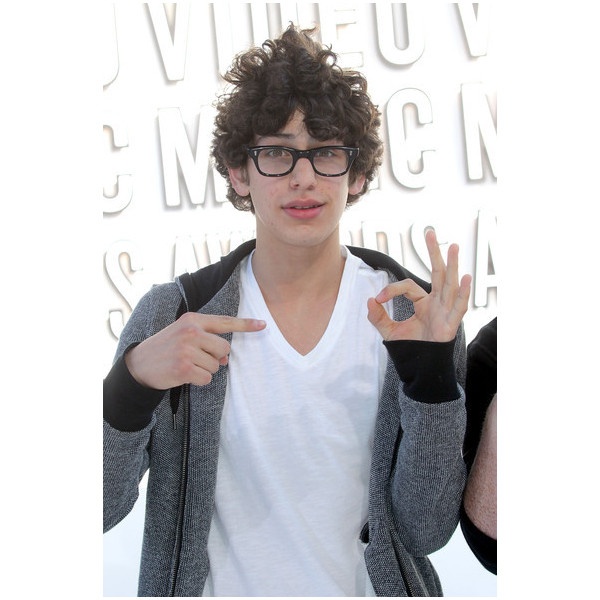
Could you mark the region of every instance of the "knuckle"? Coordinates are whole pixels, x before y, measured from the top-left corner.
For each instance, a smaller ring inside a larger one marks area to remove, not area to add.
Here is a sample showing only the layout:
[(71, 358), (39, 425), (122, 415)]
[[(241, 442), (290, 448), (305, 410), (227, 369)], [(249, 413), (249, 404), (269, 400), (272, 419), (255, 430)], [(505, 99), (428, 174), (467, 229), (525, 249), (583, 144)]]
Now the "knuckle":
[(179, 319), (179, 323), (184, 326), (188, 327), (194, 325), (196, 321), (195, 314), (190, 312), (185, 312)]
[(179, 326), (179, 331), (183, 338), (186, 339), (192, 338), (196, 336), (198, 332), (198, 326), (197, 322), (192, 313), (186, 313), (178, 320)]
[(191, 360), (185, 355), (181, 355), (175, 360), (174, 365), (174, 371), (177, 376), (186, 380), (190, 377), (193, 367)]
[(212, 375), (210, 372), (206, 371), (202, 371), (197, 377), (196, 382), (197, 385), (204, 386), (210, 384), (212, 380)]
[(207, 367), (208, 371), (212, 374), (214, 374), (218, 371), (220, 366), (219, 361), (213, 358), (209, 362), (208, 366)]

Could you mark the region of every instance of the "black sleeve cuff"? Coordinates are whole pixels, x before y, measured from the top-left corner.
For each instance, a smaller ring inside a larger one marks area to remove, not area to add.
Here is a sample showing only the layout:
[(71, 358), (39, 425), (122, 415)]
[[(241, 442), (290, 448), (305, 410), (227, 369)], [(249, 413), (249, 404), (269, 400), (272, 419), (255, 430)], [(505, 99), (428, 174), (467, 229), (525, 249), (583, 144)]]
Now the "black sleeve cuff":
[(145, 428), (151, 421), (153, 412), (164, 396), (165, 391), (145, 387), (138, 383), (129, 372), (125, 362), (125, 355), (135, 344), (127, 348), (122, 356), (115, 362), (103, 383), (103, 408), (104, 418), (109, 425), (117, 430), (129, 432), (139, 431)]
[(451, 401), (456, 399), (460, 396), (453, 357), (454, 353), (455, 339), (448, 342), (433, 342), (410, 340), (383, 341), (400, 377), (404, 384), (404, 392), (411, 398), (417, 401), (431, 404)]

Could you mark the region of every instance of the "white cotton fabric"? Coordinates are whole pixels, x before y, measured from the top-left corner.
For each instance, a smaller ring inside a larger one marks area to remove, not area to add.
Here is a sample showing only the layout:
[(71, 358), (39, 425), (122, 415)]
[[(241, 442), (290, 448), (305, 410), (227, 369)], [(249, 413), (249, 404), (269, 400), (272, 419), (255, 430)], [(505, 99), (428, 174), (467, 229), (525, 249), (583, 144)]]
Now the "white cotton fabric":
[(388, 282), (387, 272), (375, 271), (342, 247), (346, 260), (337, 301), (328, 327), (317, 346), (303, 357), (287, 343), (270, 314), (252, 271), (251, 256), (245, 259), (241, 271), (241, 295), (238, 316), (263, 319), (268, 323), (265, 331), (233, 334), (226, 396), (223, 410), (215, 505), (208, 543), (210, 571), (204, 590), (204, 596), (374, 596), (366, 570), (359, 534), (368, 516), (368, 486), (375, 419), (387, 358), (381, 337), (367, 319), (367, 299), (376, 295)]

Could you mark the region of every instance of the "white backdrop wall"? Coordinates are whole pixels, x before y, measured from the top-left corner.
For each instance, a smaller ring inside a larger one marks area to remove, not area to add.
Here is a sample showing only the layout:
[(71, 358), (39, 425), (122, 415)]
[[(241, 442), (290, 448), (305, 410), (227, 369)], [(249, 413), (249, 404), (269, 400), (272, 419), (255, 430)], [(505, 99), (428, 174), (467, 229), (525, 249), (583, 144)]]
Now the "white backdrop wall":
[[(290, 21), (308, 27), (318, 24), (321, 39), (341, 55), (341, 65), (362, 71), (367, 77), (371, 96), (382, 112), (382, 134), (385, 145), (384, 164), (370, 192), (346, 212), (342, 222), (343, 242), (385, 251), (420, 277), (429, 278), (429, 264), (422, 234), (426, 226), (434, 226), (442, 243), (458, 242), (461, 248), (461, 271), (474, 275), (470, 309), (464, 320), (468, 341), (497, 313), (497, 182), (500, 160), (497, 138), (495, 23), (493, 4), (414, 2), (404, 4), (352, 2), (286, 3), (126, 3), (101, 5), (104, 146), (103, 215), (102, 239), (104, 258), (103, 306), (106, 325), (101, 354), (107, 371), (113, 358), (118, 336), (139, 298), (150, 286), (213, 262), (253, 234), (253, 216), (234, 210), (225, 199), (224, 182), (208, 162), (214, 101), (224, 86), (220, 77), (236, 53), (279, 34)], [(104, 537), (104, 595), (135, 595), (141, 537), (144, 485), (142, 496), (131, 515)], [(495, 596), (496, 579), (479, 566), (458, 531), (448, 546), (433, 556), (448, 596)]]

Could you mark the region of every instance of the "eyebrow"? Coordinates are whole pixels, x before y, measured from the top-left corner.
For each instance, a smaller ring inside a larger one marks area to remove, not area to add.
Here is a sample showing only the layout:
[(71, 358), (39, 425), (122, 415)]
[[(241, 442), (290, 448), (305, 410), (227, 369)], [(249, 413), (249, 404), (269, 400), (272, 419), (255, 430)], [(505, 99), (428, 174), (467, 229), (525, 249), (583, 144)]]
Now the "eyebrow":
[[(277, 133), (267, 134), (262, 136), (258, 136), (256, 140), (255, 144), (259, 145), (278, 145), (273, 143), (265, 144), (265, 139), (272, 139), (284, 141), (291, 142), (297, 138), (296, 133), (276, 132)], [(331, 140), (327, 141), (322, 141), (311, 137), (309, 143), (309, 147), (327, 146), (333, 144), (338, 145)]]
[(272, 138), (286, 140), (290, 140), (295, 139), (296, 135), (292, 133), (288, 133), (278, 132), (277, 133), (269, 134), (261, 136), (258, 137), (258, 141), (263, 140), (266, 138)]

